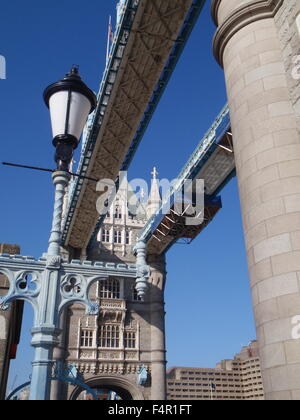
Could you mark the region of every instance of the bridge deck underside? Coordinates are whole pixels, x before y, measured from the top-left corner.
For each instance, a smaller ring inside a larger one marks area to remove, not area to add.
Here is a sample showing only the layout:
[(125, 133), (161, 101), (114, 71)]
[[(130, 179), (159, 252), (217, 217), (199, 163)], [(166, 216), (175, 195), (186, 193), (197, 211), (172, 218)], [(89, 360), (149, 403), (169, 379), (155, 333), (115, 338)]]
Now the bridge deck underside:
[[(216, 196), (235, 174), (235, 159), (231, 135), (230, 122), (229, 118), (227, 118), (224, 125), (221, 130), (217, 130), (214, 140), (210, 144), (202, 155), (198, 159), (194, 159), (192, 155), (188, 169), (185, 172), (184, 179), (193, 181), (193, 191), (197, 196), (197, 185), (195, 181), (199, 179), (203, 180), (205, 188), (204, 219), (203, 223), (195, 226), (188, 226), (186, 223), (186, 214), (178, 214), (178, 210), (174, 212), (174, 206), (171, 207), (170, 214), (164, 215), (159, 212), (148, 223), (141, 232), (140, 237), (147, 241), (149, 253), (157, 254), (161, 254), (165, 252), (177, 241), (182, 238), (193, 240), (201, 233), (214, 218), (222, 207), (221, 198)], [(172, 203), (172, 197), (176, 197), (177, 191), (172, 194), (170, 198), (170, 203)]]
[(204, 217), (201, 223), (193, 225), (186, 225), (187, 218), (183, 213), (179, 213), (173, 207), (168, 215), (165, 215), (163, 219), (154, 232), (148, 242), (148, 252), (151, 254), (161, 254), (171, 247), (174, 243), (180, 239), (186, 239), (190, 241), (194, 240), (206, 227), (210, 223), (221, 208), (221, 199), (217, 199), (213, 201), (206, 202), (204, 210)]
[[(95, 179), (116, 179), (129, 147), (157, 83), (192, 2), (192, 0), (141, 0), (138, 7), (129, 35), (128, 39), (124, 39), (124, 46), (119, 47), (120, 62), (114, 76), (114, 83), (107, 92), (107, 106), (101, 121), (101, 125), (86, 175)], [(96, 202), (99, 195), (96, 191), (95, 182), (85, 180), (79, 194), (78, 203), (74, 212), (65, 240), (65, 245), (80, 249), (86, 248), (99, 217), (96, 208)]]

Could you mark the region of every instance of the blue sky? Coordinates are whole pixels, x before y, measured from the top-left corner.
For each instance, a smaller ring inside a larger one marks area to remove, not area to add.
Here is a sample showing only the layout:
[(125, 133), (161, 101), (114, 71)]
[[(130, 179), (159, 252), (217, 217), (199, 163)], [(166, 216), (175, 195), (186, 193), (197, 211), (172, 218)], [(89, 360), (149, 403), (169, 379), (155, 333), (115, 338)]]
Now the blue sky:
[[(107, 26), (109, 13), (115, 17), (115, 0), (89, 0), (85, 2), (78, 0), (26, 1), (17, 0), (13, 2), (3, 1), (1, 7), (0, 54), (7, 58), (7, 80), (0, 80), (0, 127), (1, 139), (0, 160), (54, 168), (49, 115), (41, 97), (44, 88), (64, 75), (74, 63), (79, 64), (82, 77), (91, 88), (98, 91), (105, 63)], [(236, 179), (222, 191), (223, 208), (214, 221), (191, 245), (176, 245), (167, 253), (168, 273), (166, 293), (167, 355), (168, 365), (213, 367), (219, 360), (232, 357), (244, 345), (254, 338), (255, 334)], [(161, 178), (174, 179), (226, 101), (226, 95), (223, 72), (213, 58), (211, 43), (215, 28), (210, 17), (209, 0), (206, 5), (132, 164), (128, 177), (149, 179), (153, 166), (157, 167)], [(40, 256), (47, 248), (53, 201), (53, 188), (48, 174), (1, 167), (0, 241), (21, 244), (23, 255)], [(29, 347), (31, 319), (31, 311), (26, 308), (22, 340), (17, 359), (12, 365), (10, 386), (18, 374), (15, 386), (28, 379), (32, 351)]]

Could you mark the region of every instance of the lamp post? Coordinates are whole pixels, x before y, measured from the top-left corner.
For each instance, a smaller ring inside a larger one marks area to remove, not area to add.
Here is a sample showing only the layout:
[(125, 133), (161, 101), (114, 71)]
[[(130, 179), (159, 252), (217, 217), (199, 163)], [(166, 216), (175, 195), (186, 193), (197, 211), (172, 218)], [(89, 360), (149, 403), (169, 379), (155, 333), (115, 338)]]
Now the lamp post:
[(96, 98), (94, 93), (84, 84), (79, 75), (77, 67), (73, 67), (70, 72), (61, 80), (47, 87), (44, 92), (44, 100), (47, 106), (50, 110), (53, 136), (53, 144), (56, 149), (55, 159), (58, 171), (68, 171), (70, 163), (72, 159), (74, 150), (78, 146), (82, 132), (88, 116), (96, 107)]
[(50, 111), (53, 137), (53, 144), (56, 149), (55, 158), (57, 166), (57, 170), (53, 175), (53, 180), (55, 187), (55, 205), (53, 217), (53, 223), (49, 242), (48, 255), (60, 255), (61, 228), (62, 212), (65, 189), (69, 181), (69, 166), (72, 160), (74, 151), (78, 146), (82, 132), (88, 116), (96, 108), (96, 99), (95, 95), (84, 83), (79, 76), (77, 67), (73, 67), (70, 72), (61, 80), (47, 87), (44, 92), (44, 100)]
[[(58, 343), (58, 337), (61, 332), (59, 328), (59, 307), (61, 300), (60, 270), (62, 261), (60, 252), (62, 213), (65, 190), (69, 180), (68, 169), (73, 156), (74, 149), (78, 146), (83, 128), (89, 113), (95, 109), (96, 103), (96, 98), (93, 92), (84, 84), (79, 75), (77, 67), (73, 67), (71, 71), (61, 80), (47, 87), (44, 93), (44, 99), (50, 110), (53, 135), (53, 144), (56, 148), (55, 159), (57, 166), (57, 171), (53, 173), (53, 181), (55, 188), (55, 199), (52, 228), (49, 243), (46, 266), (42, 274), (37, 310), (35, 314), (35, 326), (32, 330), (32, 345), (35, 349), (35, 357), (33, 363), (30, 400), (48, 400), (50, 396), (51, 371), (53, 362), (53, 349)], [(66, 292), (72, 292), (70, 286), (65, 288)]]
[(90, 288), (93, 283), (105, 280), (110, 276), (136, 278), (138, 292), (143, 298), (150, 274), (146, 262), (145, 244), (140, 240), (136, 247), (137, 265), (95, 263), (87, 262), (82, 264), (76, 260), (67, 263), (62, 260), (60, 248), (63, 203), (66, 187), (69, 181), (69, 166), (73, 156), (74, 149), (78, 146), (83, 128), (89, 113), (93, 111), (96, 105), (96, 98), (92, 91), (83, 83), (78, 73), (78, 69), (74, 67), (62, 80), (49, 86), (44, 93), (44, 100), (50, 110), (53, 136), (53, 144), (56, 148), (55, 159), (58, 168), (52, 175), (55, 188), (55, 198), (52, 227), (49, 242), (48, 252), (45, 257), (39, 260), (29, 257), (13, 256), (5, 254), (0, 254), (0, 273), (6, 275), (10, 283), (10, 287), (7, 295), (0, 298), (0, 310), (7, 310), (11, 302), (21, 299), (29, 302), (34, 308), (34, 326), (31, 331), (32, 337), (32, 346), (36, 349), (32, 366), (32, 376), (29, 400), (49, 400), (50, 396), (53, 362), (53, 349), (57, 346), (60, 333), (60, 316), (63, 310), (68, 306), (75, 303), (79, 303), (86, 306), (88, 315), (97, 315), (99, 311), (99, 306), (97, 302), (91, 302), (89, 295)]

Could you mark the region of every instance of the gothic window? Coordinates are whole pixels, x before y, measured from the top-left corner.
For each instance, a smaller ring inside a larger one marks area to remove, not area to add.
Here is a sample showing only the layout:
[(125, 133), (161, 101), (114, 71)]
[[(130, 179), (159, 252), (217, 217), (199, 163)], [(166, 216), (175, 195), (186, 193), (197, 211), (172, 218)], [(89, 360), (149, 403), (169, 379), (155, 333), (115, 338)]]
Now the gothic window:
[(127, 229), (126, 228), (125, 235), (125, 241), (126, 245), (129, 245), (130, 243), (130, 231)]
[(106, 243), (110, 242), (110, 233), (109, 229), (102, 229), (101, 241), (104, 243)]
[(132, 289), (132, 300), (135, 301), (141, 301), (141, 299), (138, 295), (138, 293), (135, 287), (135, 284), (133, 284)]
[(114, 233), (114, 243), (119, 244), (123, 243), (122, 242), (122, 232), (119, 230), (115, 230)]
[(136, 347), (136, 333), (134, 332), (125, 331), (124, 336), (124, 347), (126, 348), (135, 349)]
[(120, 299), (120, 281), (116, 279), (107, 279), (109, 280), (104, 280), (100, 282), (99, 286), (100, 294), (100, 298), (105, 299)]
[(115, 219), (121, 219), (122, 217), (122, 210), (120, 205), (118, 203), (115, 207), (115, 216), (114, 214)]
[(80, 342), (80, 347), (92, 347), (93, 345), (93, 331), (89, 330), (83, 330), (81, 331)]
[(103, 325), (100, 327), (99, 346), (99, 347), (104, 348), (119, 348), (120, 346), (120, 327), (117, 325)]

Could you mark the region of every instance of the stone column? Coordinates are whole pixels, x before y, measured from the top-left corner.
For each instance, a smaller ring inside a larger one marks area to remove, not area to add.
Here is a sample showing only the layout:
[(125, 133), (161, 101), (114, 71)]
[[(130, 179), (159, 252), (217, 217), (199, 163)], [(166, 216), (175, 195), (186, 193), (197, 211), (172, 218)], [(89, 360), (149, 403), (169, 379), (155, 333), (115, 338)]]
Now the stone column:
[(283, 0), (213, 0), (212, 5), (213, 16), (218, 26), (214, 41), (214, 52), (217, 59), (224, 68), (230, 108), (241, 204), (250, 275), (251, 286), (266, 398), (271, 399), (300, 400), (300, 339), (293, 339), (294, 317), (300, 314), (300, 137), (287, 83), (287, 75), (284, 69), (281, 46), (274, 18), (281, 8), (288, 5)]
[(153, 255), (149, 255), (147, 262), (148, 262), (151, 271), (150, 280), (151, 317), (151, 400), (166, 400), (166, 358), (165, 335), (165, 321), (164, 298), (164, 291), (166, 271), (165, 270), (165, 261), (164, 257)]

